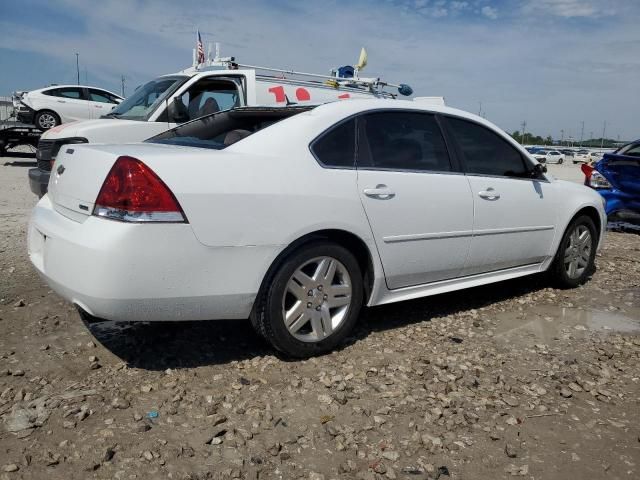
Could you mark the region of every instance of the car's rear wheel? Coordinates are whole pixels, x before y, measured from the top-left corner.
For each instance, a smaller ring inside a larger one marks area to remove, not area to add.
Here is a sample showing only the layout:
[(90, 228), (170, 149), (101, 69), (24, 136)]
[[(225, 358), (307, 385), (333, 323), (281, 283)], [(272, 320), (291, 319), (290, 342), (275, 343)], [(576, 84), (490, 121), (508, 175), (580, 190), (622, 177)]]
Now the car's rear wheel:
[(259, 333), (278, 350), (292, 357), (302, 358), (322, 354), (332, 350), (342, 342), (356, 323), (363, 301), (363, 287), (362, 274), (356, 258), (345, 248), (329, 241), (317, 241), (303, 246), (285, 259), (267, 281), (252, 315), (252, 323)]
[(555, 282), (560, 288), (574, 288), (584, 283), (594, 270), (594, 266), (597, 243), (597, 231), (592, 219), (585, 214), (574, 219), (565, 232), (550, 271)]
[(34, 120), (36, 127), (43, 131), (47, 130), (61, 124), (60, 118), (55, 112), (44, 110), (37, 113)]
[(558, 164), (563, 164), (563, 159), (561, 159), (563, 158), (559, 159)]

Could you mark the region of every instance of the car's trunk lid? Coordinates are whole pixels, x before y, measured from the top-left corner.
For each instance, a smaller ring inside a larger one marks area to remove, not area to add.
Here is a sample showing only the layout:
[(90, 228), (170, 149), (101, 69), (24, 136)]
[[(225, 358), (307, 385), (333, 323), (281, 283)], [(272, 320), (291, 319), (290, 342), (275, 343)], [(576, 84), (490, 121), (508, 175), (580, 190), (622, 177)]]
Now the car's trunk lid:
[(636, 157), (612, 154), (605, 154), (602, 160), (596, 164), (596, 169), (607, 178), (608, 181), (616, 188), (621, 191), (629, 194), (640, 195), (640, 158)]
[(81, 220), (83, 216), (91, 215), (95, 200), (103, 183), (117, 156), (112, 153), (106, 152), (92, 146), (75, 146), (69, 145), (62, 147), (53, 166), (48, 188), (48, 194), (55, 209), (60, 213), (75, 220)]

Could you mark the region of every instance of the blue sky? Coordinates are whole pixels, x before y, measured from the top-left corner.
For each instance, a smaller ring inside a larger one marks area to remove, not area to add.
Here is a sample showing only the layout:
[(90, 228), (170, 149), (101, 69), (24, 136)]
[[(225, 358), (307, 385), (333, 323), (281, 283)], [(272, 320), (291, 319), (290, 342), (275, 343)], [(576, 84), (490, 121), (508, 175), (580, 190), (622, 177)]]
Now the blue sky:
[(204, 42), (222, 42), (223, 54), (236, 56), (241, 62), (323, 73), (336, 66), (356, 62), (361, 46), (367, 47), (370, 62), (363, 74), (412, 85), (418, 96), (444, 95), (449, 105), (478, 113), (480, 101), (486, 117), (508, 131), (516, 130), (525, 119), (528, 131), (558, 137), (580, 136), (580, 121), (585, 121), (585, 138), (601, 136), (603, 121), (607, 121), (607, 136), (629, 139), (640, 137), (640, 30), (636, 24), (640, 15), (640, 0), (426, 0), (292, 1), (141, 0), (0, 0), (0, 96), (18, 89), (33, 89), (52, 83), (75, 83), (75, 51), (80, 54), (81, 80), (119, 92), (121, 74), (126, 76), (128, 92), (147, 79), (190, 66), (196, 27), (201, 30)]

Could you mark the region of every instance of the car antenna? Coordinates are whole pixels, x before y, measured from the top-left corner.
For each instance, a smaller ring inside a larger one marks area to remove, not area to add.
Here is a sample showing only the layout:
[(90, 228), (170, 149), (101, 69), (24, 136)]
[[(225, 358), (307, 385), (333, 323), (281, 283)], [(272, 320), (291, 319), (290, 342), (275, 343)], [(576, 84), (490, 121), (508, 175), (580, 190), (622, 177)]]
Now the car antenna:
[(287, 95), (285, 93), (285, 96), (286, 106), (295, 105), (297, 105), (297, 102), (292, 102), (289, 100)]

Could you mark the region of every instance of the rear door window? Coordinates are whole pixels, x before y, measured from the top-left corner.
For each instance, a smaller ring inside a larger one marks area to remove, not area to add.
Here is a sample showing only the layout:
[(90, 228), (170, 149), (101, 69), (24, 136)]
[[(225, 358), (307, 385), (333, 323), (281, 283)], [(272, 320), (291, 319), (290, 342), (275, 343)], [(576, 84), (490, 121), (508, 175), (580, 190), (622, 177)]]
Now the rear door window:
[(447, 172), (453, 170), (451, 165), (444, 138), (434, 114), (418, 112), (394, 111), (382, 111), (362, 115), (358, 120), (362, 123), (358, 154), (358, 168), (440, 172)]
[[(467, 173), (492, 176), (522, 177), (531, 178), (523, 157), (517, 149), (490, 129), (486, 127), (473, 122), (453, 117), (446, 117), (446, 121), (457, 143), (462, 155)], [(544, 155), (545, 151), (540, 151), (538, 155)]]
[(49, 90), (43, 93), (47, 95), (58, 97), (74, 99), (82, 100), (84, 97), (82, 90), (83, 89), (72, 87), (68, 88), (61, 88)]

